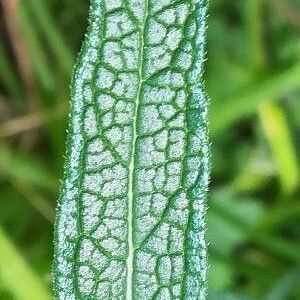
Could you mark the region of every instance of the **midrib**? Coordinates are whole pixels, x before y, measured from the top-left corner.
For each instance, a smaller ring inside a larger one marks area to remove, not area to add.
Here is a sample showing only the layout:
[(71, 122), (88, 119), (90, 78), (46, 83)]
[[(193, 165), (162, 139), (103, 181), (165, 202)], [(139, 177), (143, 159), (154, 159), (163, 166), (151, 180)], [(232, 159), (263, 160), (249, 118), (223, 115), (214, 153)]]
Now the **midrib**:
[(143, 77), (144, 52), (145, 40), (145, 27), (148, 16), (148, 6), (149, 0), (145, 0), (145, 12), (142, 26), (141, 27), (141, 46), (139, 69), (139, 84), (137, 93), (134, 118), (133, 119), (133, 138), (131, 158), (129, 168), (129, 179), (128, 202), (128, 245), (127, 270), (127, 280), (126, 295), (126, 299), (129, 300), (133, 299), (133, 273), (134, 253), (135, 249), (133, 239), (133, 220), (134, 214), (133, 210), (134, 208), (133, 204), (134, 200), (134, 193), (133, 189), (134, 181), (135, 161), (136, 147), (136, 143), (138, 135), (137, 130), (137, 125), (138, 113), (141, 97), (141, 93), (143, 82), (144, 82)]

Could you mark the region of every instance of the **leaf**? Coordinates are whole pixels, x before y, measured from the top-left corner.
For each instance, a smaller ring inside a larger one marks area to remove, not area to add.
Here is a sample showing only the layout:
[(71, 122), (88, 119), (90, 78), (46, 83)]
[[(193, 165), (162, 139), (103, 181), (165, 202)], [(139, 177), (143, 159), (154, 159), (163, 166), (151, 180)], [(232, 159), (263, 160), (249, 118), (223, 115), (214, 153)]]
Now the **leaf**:
[(288, 121), (284, 111), (278, 104), (266, 103), (260, 106), (259, 112), (263, 130), (270, 145), (270, 149), (274, 159), (280, 179), (283, 192), (287, 194), (292, 194), (297, 189), (299, 181), (300, 175), (298, 164), (297, 151), (295, 147), (291, 130), (289, 127)]
[(37, 0), (26, 0), (26, 6), (30, 8), (39, 25), (39, 29), (42, 33), (42, 34), (46, 36), (46, 39), (53, 53), (57, 58), (59, 65), (64, 71), (68, 72), (72, 63), (73, 58), (70, 50), (68, 47), (68, 43), (65, 43), (61, 33), (58, 29), (57, 25), (51, 17), (47, 6), (45, 1)]
[(12, 97), (20, 103), (22, 103), (24, 95), (22, 89), (20, 82), (15, 72), (9, 59), (8, 53), (2, 43), (0, 43), (0, 64), (1, 66), (0, 71), (0, 75), (1, 83), (4, 87), (10, 94)]
[[(299, 288), (300, 272), (299, 267), (296, 266), (296, 267), (283, 274), (280, 279), (276, 282), (265, 298), (265, 300), (277, 300), (292, 299), (297, 299), (296, 292)], [(291, 295), (294, 295), (295, 293), (295, 298)]]
[(222, 261), (216, 259), (212, 259), (211, 254), (210, 252), (210, 266), (208, 274), (208, 283), (209, 289), (216, 291), (221, 291), (232, 285), (233, 280), (234, 276), (234, 270), (231, 265)]
[(249, 240), (250, 233), (259, 220), (262, 218), (264, 210), (262, 206), (254, 199), (240, 196), (233, 190), (229, 188), (224, 188), (216, 192), (212, 192), (209, 200), (210, 206), (210, 210), (207, 217), (208, 219), (208, 229), (209, 243), (212, 250), (222, 254), (230, 255), (237, 246), (242, 245), (248, 238)]
[(4, 143), (0, 142), (0, 175), (4, 174), (8, 178), (16, 179), (24, 182), (32, 184), (51, 191), (56, 191), (58, 184), (56, 179), (48, 169), (36, 158), (33, 159), (30, 157), (17, 152), (12, 149)]
[[(291, 90), (297, 89), (299, 86), (300, 64), (295, 64), (295, 65), (281, 72), (268, 77), (263, 80), (256, 81), (249, 85), (249, 87), (245, 88), (241, 92), (232, 94), (229, 98), (224, 98), (216, 104), (212, 101), (211, 112), (211, 131), (213, 135), (218, 135), (243, 118), (253, 114), (256, 112), (260, 104), (272, 101), (278, 101), (282, 95)], [(235, 99), (233, 106), (232, 104), (232, 99)]]
[(188, 1), (154, 0), (106, 1), (95, 0), (92, 4), (89, 31), (76, 67), (72, 87), (72, 108), (70, 121), (65, 175), (56, 225), (55, 242), (56, 253), (54, 267), (56, 298), (62, 299), (205, 299), (205, 286), (207, 263), (204, 235), (205, 227), (205, 199), (208, 181), (208, 146), (206, 125), (207, 113), (207, 103), (201, 80), (203, 70), (206, 4), (201, 0)]
[(209, 295), (208, 300), (254, 300), (254, 299), (246, 295), (242, 294), (235, 293), (229, 292), (219, 293), (215, 293), (211, 292)]
[(50, 300), (51, 297), (47, 289), (18, 252), (5, 233), (0, 226), (0, 277), (1, 281), (16, 299), (21, 300), (30, 300), (34, 299), (45, 300)]
[(18, 7), (17, 12), (17, 19), (22, 29), (22, 34), (28, 46), (33, 65), (35, 67), (35, 71), (38, 79), (40, 81), (43, 88), (48, 91), (52, 91), (55, 86), (55, 80), (54, 76), (53, 71), (49, 65), (49, 58), (45, 55), (45, 51), (43, 51), (43, 46), (41, 42), (40, 38), (37, 33), (30, 17), (29, 11), (22, 1)]

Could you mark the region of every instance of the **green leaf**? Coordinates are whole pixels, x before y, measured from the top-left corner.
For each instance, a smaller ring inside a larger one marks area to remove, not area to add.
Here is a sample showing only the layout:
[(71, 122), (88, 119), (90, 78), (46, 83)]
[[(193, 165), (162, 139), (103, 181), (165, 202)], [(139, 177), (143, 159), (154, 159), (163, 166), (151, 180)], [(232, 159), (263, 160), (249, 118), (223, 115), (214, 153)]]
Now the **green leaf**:
[(72, 87), (72, 107), (70, 121), (65, 174), (56, 226), (55, 241), (55, 292), (58, 299), (205, 299), (207, 259), (204, 235), (205, 229), (205, 202), (208, 180), (207, 101), (201, 78), (203, 72), (206, 6), (205, 1), (139, 0), (120, 1), (106, 0), (93, 0), (92, 4), (89, 31), (76, 67)]
[(255, 226), (262, 216), (263, 210), (259, 202), (250, 198), (242, 197), (229, 188), (227, 188), (211, 194), (210, 201), (210, 210), (208, 214), (208, 231), (210, 246), (213, 250), (223, 254), (229, 255), (236, 247), (240, 245), (248, 239), (250, 234), (249, 231)]
[(46, 169), (46, 166), (41, 163), (37, 158), (33, 159), (21, 153), (16, 152), (4, 143), (0, 143), (0, 174), (10, 179), (15, 179), (41, 187), (50, 191), (56, 191), (58, 185), (58, 181), (49, 170)]
[(271, 290), (267, 295), (264, 300), (278, 300), (291, 299), (298, 299), (296, 295), (294, 298), (293, 298), (292, 294), (293, 296), (299, 288), (300, 272), (300, 271), (299, 267), (295, 267), (295, 268), (282, 275), (282, 277), (276, 282), (275, 283)]
[(23, 100), (24, 102), (24, 93), (21, 86), (20, 82), (15, 71), (12, 67), (12, 65), (9, 59), (8, 53), (2, 43), (0, 43), (0, 63), (1, 67), (0, 70), (0, 74), (1, 84), (5, 87), (12, 97), (16, 99), (18, 102), (22, 103)]
[[(268, 77), (262, 81), (263, 80), (257, 80), (238, 93), (233, 93), (230, 97), (221, 99), (216, 105), (212, 101), (211, 114), (211, 131), (213, 135), (216, 135), (222, 133), (231, 126), (245, 117), (253, 115), (257, 111), (260, 104), (270, 102), (275, 102), (279, 100), (282, 95), (291, 90), (293, 91), (299, 87), (300, 65), (299, 63), (281, 72)], [(235, 99), (235, 105), (232, 105), (232, 99)]]
[(47, 289), (18, 252), (7, 236), (0, 227), (0, 277), (1, 281), (14, 297), (18, 300), (30, 300), (34, 299), (45, 300), (50, 300), (51, 297)]
[(58, 29), (57, 25), (51, 17), (47, 6), (44, 1), (38, 0), (28, 0), (24, 2), (26, 2), (26, 6), (30, 8), (39, 25), (39, 29), (43, 35), (45, 35), (48, 43), (52, 51), (56, 57), (60, 67), (65, 71), (68, 72), (72, 64), (73, 59), (71, 50), (68, 48), (68, 44), (64, 42), (63, 36)]
[(266, 103), (261, 105), (260, 110), (260, 117), (263, 129), (271, 148), (273, 158), (276, 164), (278, 173), (281, 181), (282, 189), (286, 194), (293, 193), (299, 185), (300, 173), (298, 167), (297, 151), (296, 151), (291, 131), (289, 127), (288, 121), (284, 111), (279, 105), (271, 103)]
[[(210, 266), (208, 274), (208, 283), (209, 289), (216, 291), (220, 291), (225, 290), (228, 286), (232, 285), (234, 274), (233, 268), (229, 264), (222, 261), (220, 261), (216, 259), (211, 259), (210, 263)], [(211, 254), (210, 257), (211, 258)]]
[(229, 292), (219, 293), (213, 293), (213, 292), (209, 294), (208, 300), (254, 300), (254, 299), (246, 295), (242, 294), (233, 293)]
[(30, 52), (30, 56), (38, 79), (45, 90), (49, 91), (53, 91), (55, 84), (55, 79), (52, 71), (53, 71), (50, 67), (48, 63), (49, 59), (46, 55), (39, 37), (32, 22), (29, 12), (27, 8), (22, 1), (17, 7), (17, 18), (21, 28), (22, 28), (22, 33), (27, 44)]

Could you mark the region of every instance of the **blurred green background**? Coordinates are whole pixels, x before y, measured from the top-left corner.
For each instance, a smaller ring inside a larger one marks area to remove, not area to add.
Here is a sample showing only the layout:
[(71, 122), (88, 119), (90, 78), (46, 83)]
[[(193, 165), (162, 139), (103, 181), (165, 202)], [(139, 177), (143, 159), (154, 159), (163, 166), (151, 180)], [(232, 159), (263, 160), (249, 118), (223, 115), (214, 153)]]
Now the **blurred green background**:
[[(287, 300), (300, 299), (300, 166), (299, 161), (300, 135), (300, 0), (211, 0), (208, 33), (208, 60), (206, 66), (206, 80), (208, 92), (211, 99), (210, 120), (213, 165), (211, 190), (209, 199), (208, 230), (210, 264), (209, 279), (209, 299), (242, 299)], [(51, 264), (53, 252), (52, 233), (59, 182), (62, 173), (70, 79), (74, 58), (78, 52), (87, 26), (88, 0), (1, 0), (0, 33), (0, 299), (35, 300), (51, 299)]]

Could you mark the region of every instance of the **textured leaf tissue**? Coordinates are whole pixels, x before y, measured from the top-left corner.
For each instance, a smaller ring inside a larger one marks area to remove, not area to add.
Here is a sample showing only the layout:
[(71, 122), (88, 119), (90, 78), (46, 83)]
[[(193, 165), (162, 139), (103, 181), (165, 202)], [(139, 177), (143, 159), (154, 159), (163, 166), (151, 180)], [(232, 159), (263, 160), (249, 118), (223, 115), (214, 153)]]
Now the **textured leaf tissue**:
[(71, 110), (69, 124), (65, 170), (57, 216), (55, 234), (54, 286), (56, 300), (95, 299), (121, 299), (153, 300), (206, 299), (206, 281), (207, 263), (205, 237), (206, 196), (209, 177), (209, 146), (207, 134), (207, 100), (202, 79), (203, 71), (207, 6), (204, 0), (92, 0), (90, 12), (90, 25), (74, 71), (71, 93)]

